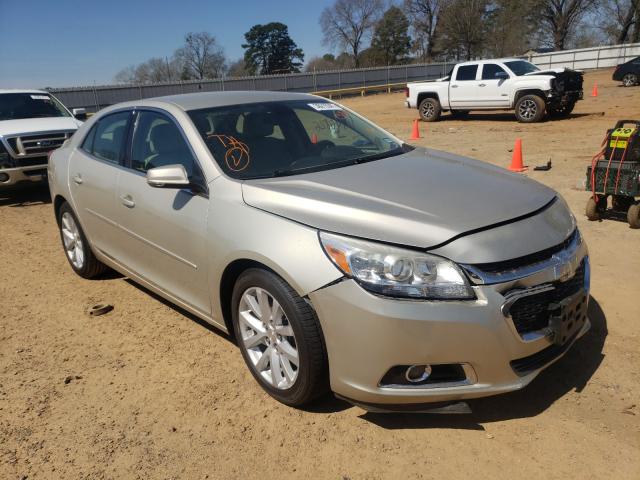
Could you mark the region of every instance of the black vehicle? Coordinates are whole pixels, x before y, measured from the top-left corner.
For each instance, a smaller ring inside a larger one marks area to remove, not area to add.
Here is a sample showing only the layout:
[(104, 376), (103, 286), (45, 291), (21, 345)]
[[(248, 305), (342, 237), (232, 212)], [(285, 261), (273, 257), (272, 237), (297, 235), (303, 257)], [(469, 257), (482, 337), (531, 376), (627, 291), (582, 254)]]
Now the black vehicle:
[(625, 87), (637, 85), (640, 83), (640, 57), (636, 57), (636, 58), (617, 66), (613, 74), (612, 79), (615, 81), (621, 81)]

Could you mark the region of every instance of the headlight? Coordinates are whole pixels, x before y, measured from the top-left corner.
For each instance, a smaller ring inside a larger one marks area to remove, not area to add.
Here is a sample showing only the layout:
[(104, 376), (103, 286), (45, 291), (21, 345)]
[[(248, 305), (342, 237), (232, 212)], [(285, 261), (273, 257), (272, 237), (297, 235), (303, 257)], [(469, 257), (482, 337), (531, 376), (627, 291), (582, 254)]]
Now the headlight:
[(423, 299), (471, 299), (476, 297), (459, 267), (449, 260), (430, 254), (403, 249), (382, 244), (320, 232), (320, 241), (327, 255), (342, 272), (358, 281), (364, 288), (375, 293), (396, 297)]

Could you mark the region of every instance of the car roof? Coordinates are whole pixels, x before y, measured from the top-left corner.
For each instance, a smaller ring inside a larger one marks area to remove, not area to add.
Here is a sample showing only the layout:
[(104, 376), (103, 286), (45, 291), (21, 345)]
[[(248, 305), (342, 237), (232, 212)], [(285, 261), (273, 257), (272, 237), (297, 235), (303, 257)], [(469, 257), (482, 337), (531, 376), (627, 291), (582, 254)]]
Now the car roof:
[(151, 98), (134, 102), (137, 106), (154, 106), (160, 103), (168, 103), (176, 106), (186, 111), (199, 109), (241, 104), (255, 103), (292, 100), (325, 101), (326, 99), (309, 94), (283, 92), (261, 91), (226, 91), (224, 92), (202, 92)]
[(510, 61), (527, 61), (529, 60), (523, 58), (509, 57), (505, 57), (507, 58), (487, 59), (480, 60), (461, 62), (456, 65), (460, 66), (471, 64), (490, 63), (498, 62), (502, 63)]
[(0, 94), (18, 93), (37, 94), (49, 94), (49, 92), (43, 90), (33, 89), (0, 89)]

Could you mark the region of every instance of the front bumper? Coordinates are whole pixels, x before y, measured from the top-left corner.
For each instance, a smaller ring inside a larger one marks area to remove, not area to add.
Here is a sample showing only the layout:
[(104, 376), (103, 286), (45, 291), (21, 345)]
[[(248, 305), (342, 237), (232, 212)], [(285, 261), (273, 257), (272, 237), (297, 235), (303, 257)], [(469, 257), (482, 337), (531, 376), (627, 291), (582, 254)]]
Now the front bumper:
[[(492, 395), (521, 389), (533, 380), (542, 370), (562, 356), (575, 341), (587, 332), (590, 326), (589, 320), (584, 320), (576, 334), (561, 347), (554, 350), (552, 340), (543, 334), (526, 340), (517, 332), (510, 317), (504, 316), (502, 307), (507, 300), (503, 294), (516, 288), (531, 288), (557, 279), (556, 272), (542, 271), (523, 279), (506, 283), (474, 286), (477, 301), (418, 301), (393, 299), (374, 295), (366, 291), (353, 280), (347, 279), (308, 294), (317, 313), (325, 336), (329, 360), (331, 388), (337, 395), (364, 404), (387, 405), (423, 404), (427, 402), (449, 402)], [(381, 386), (381, 379), (393, 367), (401, 365), (424, 365), (461, 364), (467, 380), (426, 386)], [(514, 361), (542, 356), (543, 360), (524, 373), (516, 371), (512, 365)], [(586, 256), (586, 247), (583, 243), (574, 261), (581, 262)], [(584, 283), (583, 293), (588, 299), (588, 283)], [(545, 357), (544, 352), (554, 353)]]
[(45, 182), (47, 179), (47, 164), (38, 165), (23, 167), (0, 169), (0, 188), (12, 186), (20, 183), (27, 182), (32, 183)]

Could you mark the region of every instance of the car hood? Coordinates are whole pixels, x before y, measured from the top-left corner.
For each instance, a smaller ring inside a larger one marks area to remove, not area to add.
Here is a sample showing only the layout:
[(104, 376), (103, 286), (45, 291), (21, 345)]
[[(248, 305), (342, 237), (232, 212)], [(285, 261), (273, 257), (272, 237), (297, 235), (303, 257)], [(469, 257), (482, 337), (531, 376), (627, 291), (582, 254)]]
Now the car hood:
[(71, 130), (75, 131), (81, 124), (81, 122), (72, 117), (47, 117), (43, 118), (33, 118), (10, 120), (4, 120), (0, 121), (0, 136), (12, 135), (53, 131), (66, 130)]
[(249, 205), (322, 230), (387, 242), (423, 248), (438, 246), (462, 234), (518, 219), (534, 213), (549, 204), (557, 196), (553, 190), (529, 179), (483, 162), (433, 150), (416, 149), (408, 153), (381, 160), (325, 171), (273, 179), (245, 181), (242, 187), (244, 200)]

